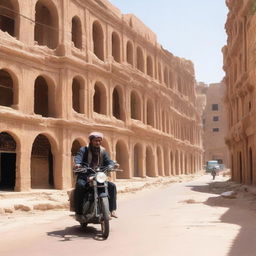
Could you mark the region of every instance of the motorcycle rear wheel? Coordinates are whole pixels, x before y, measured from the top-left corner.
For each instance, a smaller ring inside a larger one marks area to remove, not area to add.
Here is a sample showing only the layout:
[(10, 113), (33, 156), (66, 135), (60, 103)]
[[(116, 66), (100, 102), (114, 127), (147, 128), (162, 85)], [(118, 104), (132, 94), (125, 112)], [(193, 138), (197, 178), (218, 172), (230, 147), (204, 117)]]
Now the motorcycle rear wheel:
[(106, 197), (102, 198), (101, 199), (101, 209), (103, 217), (101, 223), (102, 237), (105, 239), (107, 239), (109, 235), (109, 205), (108, 198)]

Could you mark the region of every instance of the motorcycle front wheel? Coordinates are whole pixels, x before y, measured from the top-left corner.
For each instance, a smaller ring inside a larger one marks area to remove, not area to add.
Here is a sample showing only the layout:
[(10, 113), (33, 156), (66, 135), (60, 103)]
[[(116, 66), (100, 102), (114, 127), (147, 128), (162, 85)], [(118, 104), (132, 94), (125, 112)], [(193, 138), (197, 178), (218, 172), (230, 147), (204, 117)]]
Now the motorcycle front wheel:
[(109, 205), (108, 198), (106, 197), (102, 198), (101, 199), (101, 211), (103, 216), (101, 222), (102, 237), (105, 239), (107, 239), (109, 235)]

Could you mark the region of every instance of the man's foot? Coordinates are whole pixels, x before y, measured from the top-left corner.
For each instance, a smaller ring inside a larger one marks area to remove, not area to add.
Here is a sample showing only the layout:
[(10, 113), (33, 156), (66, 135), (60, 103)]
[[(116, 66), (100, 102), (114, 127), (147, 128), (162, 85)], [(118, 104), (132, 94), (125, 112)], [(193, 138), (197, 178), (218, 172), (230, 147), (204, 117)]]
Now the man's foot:
[(111, 217), (118, 218), (118, 216), (117, 216), (115, 211), (112, 211), (110, 215)]
[(81, 222), (85, 221), (84, 220), (84, 218), (82, 214), (75, 214), (75, 217), (76, 221)]

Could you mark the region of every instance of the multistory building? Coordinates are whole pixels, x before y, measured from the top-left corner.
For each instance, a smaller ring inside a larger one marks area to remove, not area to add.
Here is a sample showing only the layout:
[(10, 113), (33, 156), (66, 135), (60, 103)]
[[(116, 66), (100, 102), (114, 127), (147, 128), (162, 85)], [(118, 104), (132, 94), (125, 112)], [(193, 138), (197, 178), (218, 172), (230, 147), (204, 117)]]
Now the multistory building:
[(203, 123), (203, 136), (204, 158), (204, 164), (211, 160), (217, 160), (219, 164), (223, 165), (227, 168), (229, 168), (230, 163), (228, 146), (225, 143), (225, 137), (228, 131), (227, 114), (227, 110), (225, 105), (224, 100), (226, 89), (224, 82), (219, 83), (214, 83), (204, 86), (203, 91), (206, 97), (206, 104), (203, 113), (202, 117)]
[(255, 1), (249, 0), (245, 0), (237, 1), (227, 0), (226, 3), (228, 7), (229, 11), (225, 27), (228, 36), (227, 45), (223, 48), (224, 60), (224, 69), (226, 73), (225, 80), (227, 90), (225, 100), (228, 111), (228, 134), (226, 138), (226, 143), (228, 144), (231, 154), (231, 161), (232, 179), (235, 181), (248, 184), (256, 184), (255, 164), (256, 136), (255, 124), (256, 120), (255, 104), (256, 92), (255, 94), (256, 78), (255, 70), (256, 66), (255, 48), (256, 42), (255, 34), (256, 28), (256, 8)]
[(112, 159), (117, 159), (123, 172), (117, 174), (113, 179), (126, 179), (134, 177), (150, 177), (186, 174), (194, 173), (201, 169), (202, 161), (202, 149), (200, 117), (196, 109), (195, 82), (193, 62), (175, 56), (164, 49), (157, 41), (156, 35), (137, 18), (130, 14), (123, 14), (106, 0), (1, 0), (0, 5), (0, 161), (0, 189), (4, 188), (25, 191), (34, 188), (47, 188), (64, 189), (72, 186), (72, 158), (80, 147), (86, 145), (88, 134), (93, 131), (102, 131), (105, 137), (103, 145), (108, 151)]

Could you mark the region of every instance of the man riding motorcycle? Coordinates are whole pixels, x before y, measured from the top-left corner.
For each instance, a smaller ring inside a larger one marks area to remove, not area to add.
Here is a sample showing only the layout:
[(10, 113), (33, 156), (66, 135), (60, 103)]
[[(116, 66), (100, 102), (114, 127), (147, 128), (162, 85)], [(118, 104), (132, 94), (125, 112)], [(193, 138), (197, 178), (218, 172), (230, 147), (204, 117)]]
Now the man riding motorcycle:
[[(110, 159), (107, 152), (101, 145), (103, 138), (103, 134), (98, 132), (92, 132), (89, 136), (89, 145), (85, 147), (80, 148), (74, 159), (75, 164), (75, 168), (79, 168), (84, 165), (88, 166), (92, 168), (102, 166), (106, 166), (115, 167), (115, 162)], [(74, 202), (76, 215), (76, 219), (79, 221), (82, 217), (82, 206), (84, 194), (86, 192), (88, 184), (88, 175), (85, 173), (79, 173), (77, 178), (74, 195)], [(113, 182), (108, 182), (109, 203), (110, 217), (118, 218), (115, 212), (116, 208), (116, 186)]]

